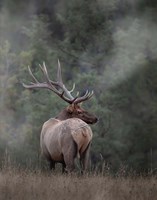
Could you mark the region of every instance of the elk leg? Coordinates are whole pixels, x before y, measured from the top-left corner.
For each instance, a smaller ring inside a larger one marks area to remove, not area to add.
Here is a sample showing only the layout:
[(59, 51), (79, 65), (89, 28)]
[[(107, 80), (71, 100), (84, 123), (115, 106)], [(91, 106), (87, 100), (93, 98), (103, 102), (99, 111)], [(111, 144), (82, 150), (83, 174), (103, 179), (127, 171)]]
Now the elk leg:
[(51, 169), (55, 170), (55, 162), (53, 160), (49, 160), (49, 165), (50, 163), (49, 167), (50, 165), (50, 170), (53, 170)]
[(70, 156), (66, 155), (64, 158), (66, 165), (66, 169), (65, 167), (66, 172), (72, 172), (73, 171), (75, 166), (74, 165), (74, 158)]
[(63, 130), (67, 133), (65, 135), (64, 133), (61, 141), (62, 150), (63, 158), (66, 168), (64, 169), (68, 172), (69, 171), (73, 171), (75, 167), (74, 162), (74, 160), (76, 156), (77, 150), (77, 146), (73, 139), (70, 131), (72, 130), (69, 129), (65, 129), (67, 130)]
[(83, 169), (83, 171), (86, 171), (88, 169), (89, 165), (89, 160), (90, 148), (90, 144), (89, 144), (86, 149), (82, 154), (80, 158), (80, 161), (82, 165)]
[(71, 172), (72, 171), (73, 171), (75, 167), (74, 160), (76, 156), (77, 149), (75, 148), (77, 148), (76, 145), (73, 140), (72, 140), (70, 144), (68, 144), (68, 145), (65, 152), (63, 156), (64, 156), (64, 161), (66, 166), (66, 170)]
[(66, 165), (64, 161), (62, 164), (62, 173), (63, 173), (67, 172), (65, 171)]

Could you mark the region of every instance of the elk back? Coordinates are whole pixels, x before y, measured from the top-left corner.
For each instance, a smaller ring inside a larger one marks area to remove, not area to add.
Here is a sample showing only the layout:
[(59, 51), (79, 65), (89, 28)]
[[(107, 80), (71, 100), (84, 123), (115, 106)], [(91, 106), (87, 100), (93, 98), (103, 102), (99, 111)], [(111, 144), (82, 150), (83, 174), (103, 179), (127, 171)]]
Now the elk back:
[[(76, 118), (72, 118), (65, 120), (62, 121), (54, 118), (52, 118), (47, 121), (44, 124), (42, 128), (41, 136), (40, 141), (42, 152), (47, 158), (51, 157), (53, 160), (58, 161), (58, 162), (63, 160), (62, 155), (64, 155), (64, 152), (62, 151), (64, 143), (61, 138), (71, 135), (73, 139), (77, 145), (77, 156), (80, 157), (80, 153), (81, 154), (85, 151), (92, 139), (93, 134), (91, 129), (89, 125), (80, 119)], [(73, 141), (69, 141), (69, 143), (71, 142)]]

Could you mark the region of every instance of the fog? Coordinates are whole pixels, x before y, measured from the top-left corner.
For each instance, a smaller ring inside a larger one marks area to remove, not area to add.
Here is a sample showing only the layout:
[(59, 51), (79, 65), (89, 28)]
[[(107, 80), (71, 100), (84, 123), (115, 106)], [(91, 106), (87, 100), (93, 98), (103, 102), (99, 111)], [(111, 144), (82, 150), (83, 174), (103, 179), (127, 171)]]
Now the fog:
[(137, 71), (141, 70), (145, 63), (146, 64), (148, 60), (155, 60), (157, 53), (157, 42), (156, 38), (157, 32), (157, 25), (151, 21), (149, 14), (144, 16), (140, 16), (136, 17), (130, 16), (115, 23), (115, 30), (113, 33), (114, 44), (113, 55), (109, 60), (108, 64), (105, 66), (104, 75), (104, 79), (108, 84), (108, 89), (125, 80), (133, 75)]
[[(104, 50), (104, 56), (101, 55), (102, 54), (101, 50), (104, 49), (105, 41), (102, 42), (100, 36), (104, 39), (101, 35), (106, 34), (100, 28), (100, 33), (98, 33), (84, 51), (80, 54), (76, 56), (81, 72), (87, 73), (94, 70), (94, 74), (100, 78), (101, 86), (109, 91), (114, 87), (131, 77), (137, 72), (140, 71), (147, 62), (155, 60), (157, 53), (157, 25), (156, 21), (153, 17), (153, 12), (148, 8), (145, 12), (135, 12), (140, 1), (141, 0), (128, 0), (124, 3), (124, 0), (114, 0), (110, 1), (98, 0), (97, 2), (100, 10), (106, 14), (107, 13), (106, 8), (118, 16), (117, 19), (114, 15), (112, 19), (106, 17), (109, 25), (111, 20), (113, 22), (110, 35), (113, 42), (110, 52), (106, 55)], [(29, 49), (33, 41), (28, 40), (27, 36), (32, 33), (31, 27), (36, 26), (31, 24), (31, 20), (36, 16), (44, 3), (39, 6), (36, 1), (28, 1), (27, 9), (21, 7), (26, 3), (20, 3), (21, 9), (16, 9), (15, 5), (9, 9), (7, 4), (4, 0), (1, 6), (0, 11), (0, 129), (1, 127), (0, 138), (10, 147), (16, 147), (17, 144), (24, 144), (28, 128), (31, 135), (32, 128), (27, 117), (23, 117), (20, 124), (15, 118), (16, 110), (12, 107), (12, 103), (17, 106), (19, 98), (25, 99), (26, 95), (23, 91), (18, 96), (14, 97), (14, 93), (16, 93), (16, 88), (12, 89), (12, 85), (16, 85), (19, 89), (21, 86), (20, 78), (16, 78), (17, 71), (21, 73), (25, 70), (20, 65), (26, 65), (26, 70), (30, 61), (27, 61), (27, 54), (25, 59), (25, 63), (22, 62), (21, 53)], [(54, 24), (58, 21), (62, 22), (63, 18), (61, 14), (64, 10), (63, 1), (58, 1), (60, 2), (53, 1), (51, 6), (53, 7), (46, 10), (53, 12), (53, 16), (57, 15), (57, 19)], [(121, 6), (122, 2), (124, 6), (123, 11), (125, 10), (125, 4), (129, 5), (130, 9), (126, 8), (128, 14), (125, 15), (125, 18), (119, 16), (116, 12), (117, 7)], [(12, 95), (17, 102), (11, 102)], [(22, 102), (29, 104), (29, 98)], [(100, 58), (99, 60), (99, 53), (94, 48), (100, 49)], [(54, 51), (57, 55), (58, 51), (54, 47)], [(44, 32), (49, 31), (46, 26)], [(72, 51), (74, 58), (76, 52)], [(38, 36), (33, 40), (38, 41)], [(20, 105), (22, 109), (25, 105)], [(43, 11), (45, 8), (43, 5)], [(8, 97), (10, 94), (10, 100)], [(70, 58), (68, 62), (70, 63)], [(99, 61), (97, 65), (97, 60)]]
[[(112, 49), (111, 56), (109, 57), (104, 56), (104, 60), (100, 61), (101, 67), (102, 81), (105, 86), (108, 90), (123, 81), (130, 77), (146, 63), (148, 59), (152, 60), (156, 58), (157, 52), (157, 42), (156, 38), (157, 32), (157, 25), (153, 21), (151, 13), (148, 9), (148, 12), (134, 15), (134, 12), (129, 12), (127, 18), (114, 19), (114, 26), (112, 34), (113, 43), (114, 45)], [(30, 20), (32, 16), (36, 14), (38, 10), (34, 2), (28, 1), (28, 8), (23, 11), (25, 12), (20, 11), (14, 14), (14, 10), (8, 10), (6, 4), (1, 5), (0, 21), (1, 25), (0, 34), (1, 57), (0, 64), (1, 78), (0, 82), (1, 94), (0, 100), (1, 110), (1, 124), (4, 119), (4, 115), (6, 115), (6, 120), (11, 120), (12, 115), (10, 109), (5, 106), (6, 111), (4, 111), (4, 107), (5, 95), (6, 89), (10, 87), (10, 81), (8, 81), (10, 70), (8, 70), (10, 62), (11, 62), (14, 56), (14, 53), (18, 53), (26, 49), (28, 44), (26, 44), (24, 40), (25, 38), (22, 34), (23, 28), (29, 27)], [(99, 8), (105, 12), (106, 7), (113, 10), (122, 2), (120, 1), (105, 1), (99, 0), (98, 2)], [(80, 56), (80, 62), (83, 66), (83, 61), (85, 61), (86, 66), (92, 66), (92, 55), (90, 55), (90, 50), (86, 52), (82, 52), (82, 56)], [(139, 0), (130, 1), (128, 0), (131, 10), (135, 10)], [(60, 13), (64, 9), (60, 7), (60, 2), (55, 6), (53, 7), (57, 9), (53, 13)], [(101, 44), (97, 36), (94, 42), (101, 50)]]

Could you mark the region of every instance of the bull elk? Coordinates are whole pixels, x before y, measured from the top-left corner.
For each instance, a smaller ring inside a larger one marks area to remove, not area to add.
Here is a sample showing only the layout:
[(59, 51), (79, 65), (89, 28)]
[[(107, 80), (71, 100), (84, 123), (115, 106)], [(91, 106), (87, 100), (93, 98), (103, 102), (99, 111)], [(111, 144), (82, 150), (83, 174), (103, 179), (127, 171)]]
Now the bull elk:
[(90, 146), (92, 138), (92, 130), (88, 124), (93, 124), (97, 122), (97, 117), (83, 109), (80, 104), (80, 103), (85, 101), (89, 99), (93, 96), (93, 90), (91, 93), (87, 90), (85, 94), (80, 97), (78, 92), (74, 98), (72, 95), (73, 90), (74, 92), (75, 84), (70, 92), (63, 83), (61, 73), (61, 69), (59, 59), (58, 62), (57, 82), (50, 80), (47, 69), (45, 63), (43, 63), (43, 66), (39, 65), (44, 76), (45, 82), (40, 83), (33, 74), (30, 68), (28, 66), (29, 73), (34, 81), (28, 85), (23, 83), (23, 86), (28, 89), (40, 88), (44, 88), (48, 89), (52, 91), (62, 99), (68, 103), (69, 105), (58, 114), (55, 118), (51, 118), (43, 124), (40, 137), (40, 145), (42, 153), (47, 159), (49, 161), (51, 169), (55, 169), (55, 163), (62, 163), (62, 172), (67, 171), (73, 171), (75, 167), (75, 158), (78, 157), (83, 170), (86, 170), (88, 165)]

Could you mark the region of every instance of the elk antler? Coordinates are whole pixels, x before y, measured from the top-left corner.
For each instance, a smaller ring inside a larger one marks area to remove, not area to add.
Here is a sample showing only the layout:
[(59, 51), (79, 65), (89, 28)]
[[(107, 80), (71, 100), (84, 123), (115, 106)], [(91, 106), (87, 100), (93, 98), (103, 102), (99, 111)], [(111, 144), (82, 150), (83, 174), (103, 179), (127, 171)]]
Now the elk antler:
[(62, 99), (70, 104), (75, 103), (73, 104), (77, 104), (87, 100), (92, 97), (94, 91), (90, 92), (87, 90), (85, 94), (83, 96), (79, 97), (79, 91), (76, 95), (76, 97), (73, 97), (71, 93), (74, 91), (75, 87), (75, 82), (73, 85), (72, 89), (69, 91), (65, 86), (63, 83), (62, 78), (61, 72), (61, 68), (59, 60), (58, 61), (58, 65), (57, 80), (56, 82), (51, 80), (50, 80), (47, 69), (45, 63), (46, 62), (43, 62), (43, 66), (39, 65), (41, 70), (43, 73), (46, 82), (40, 83), (33, 74), (29, 66), (28, 65), (28, 69), (29, 73), (35, 82), (34, 83), (32, 82), (28, 85), (23, 83), (23, 86), (28, 89), (37, 88), (44, 88), (48, 89), (52, 91), (62, 98)]

